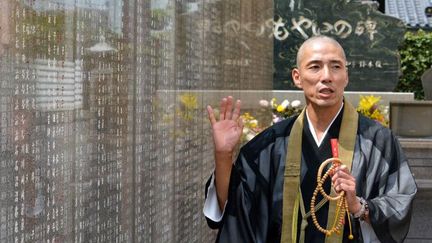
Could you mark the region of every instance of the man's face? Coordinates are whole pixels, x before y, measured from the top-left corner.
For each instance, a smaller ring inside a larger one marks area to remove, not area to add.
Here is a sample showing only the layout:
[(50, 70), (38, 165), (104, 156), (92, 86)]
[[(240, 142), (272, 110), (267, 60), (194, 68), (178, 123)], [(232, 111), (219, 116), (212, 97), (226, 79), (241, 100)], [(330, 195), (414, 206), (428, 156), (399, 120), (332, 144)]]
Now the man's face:
[(339, 106), (343, 98), (344, 89), (348, 83), (348, 76), (345, 57), (341, 48), (337, 44), (327, 40), (316, 40), (305, 45), (299, 54), (299, 67), (295, 68), (292, 72), (294, 82), (297, 87), (303, 89), (306, 98), (313, 106), (324, 107), (328, 107)]

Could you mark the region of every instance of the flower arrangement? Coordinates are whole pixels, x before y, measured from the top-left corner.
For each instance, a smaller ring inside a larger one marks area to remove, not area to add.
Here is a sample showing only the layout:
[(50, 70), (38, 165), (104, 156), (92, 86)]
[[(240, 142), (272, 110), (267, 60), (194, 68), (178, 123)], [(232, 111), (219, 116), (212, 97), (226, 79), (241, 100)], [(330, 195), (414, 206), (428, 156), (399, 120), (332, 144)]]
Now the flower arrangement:
[(276, 123), (291, 116), (298, 114), (302, 111), (303, 108), (300, 101), (298, 100), (294, 100), (290, 102), (286, 99), (281, 102), (283, 103), (278, 104), (276, 98), (273, 98), (270, 102), (270, 107), (272, 108), (273, 118), (273, 123)]
[(357, 107), (357, 111), (361, 114), (365, 115), (365, 116), (377, 121), (382, 124), (382, 125), (387, 126), (389, 125), (388, 118), (388, 109), (387, 109), (382, 106), (378, 104), (382, 97), (378, 96), (378, 97), (372, 95), (368, 96), (364, 96), (360, 95), (360, 100)]
[(272, 119), (270, 124), (264, 125), (265, 122), (261, 123), (253, 116), (248, 112), (243, 113), (241, 116), (244, 124), (243, 133), (241, 140), (243, 142), (249, 141), (268, 126), (274, 124), (283, 120), (289, 117), (300, 113), (303, 108), (300, 101), (296, 100), (289, 102), (287, 99), (283, 100), (281, 104), (278, 104), (276, 99), (274, 98), (269, 101), (264, 99), (259, 101), (259, 106), (262, 108), (258, 111), (266, 111), (267, 115), (269, 108), (272, 114)]
[(199, 122), (201, 118), (199, 109), (199, 105), (197, 97), (194, 93), (182, 93), (178, 95), (177, 94), (175, 102), (167, 105), (162, 104), (167, 104), (168, 99), (172, 98), (165, 96), (157, 97), (152, 103), (154, 111), (158, 111), (154, 113), (162, 121), (158, 123), (159, 128), (167, 133), (172, 139), (180, 139), (179, 141), (188, 137), (187, 135), (191, 133), (195, 128), (194, 126)]
[(243, 131), (241, 139), (242, 142), (246, 142), (251, 140), (252, 139), (266, 127), (261, 127), (257, 119), (248, 112), (246, 112), (241, 115), (241, 119), (243, 120), (244, 128), (243, 126)]
[(192, 121), (195, 115), (194, 113), (197, 108), (198, 108), (198, 104), (196, 95), (192, 94), (187, 94), (187, 93), (179, 96), (180, 102), (180, 106), (177, 110), (177, 112), (178, 116), (182, 118), (186, 121)]
[[(294, 100), (290, 102), (286, 99), (279, 104), (275, 97), (269, 101), (263, 99), (258, 102), (262, 110), (266, 110), (271, 109), (272, 115), (272, 121), (270, 125), (281, 121), (291, 116), (299, 114), (302, 110), (304, 106), (302, 104), (300, 100)], [(369, 96), (364, 96), (360, 95), (360, 100), (356, 109), (360, 113), (379, 122), (385, 126), (389, 126), (388, 117), (388, 109), (378, 104), (382, 98), (371, 95)], [(267, 126), (259, 122), (258, 119), (253, 116), (248, 112), (245, 112), (241, 117), (244, 123), (243, 134), (241, 140), (243, 142), (249, 141), (259, 133), (264, 130)]]

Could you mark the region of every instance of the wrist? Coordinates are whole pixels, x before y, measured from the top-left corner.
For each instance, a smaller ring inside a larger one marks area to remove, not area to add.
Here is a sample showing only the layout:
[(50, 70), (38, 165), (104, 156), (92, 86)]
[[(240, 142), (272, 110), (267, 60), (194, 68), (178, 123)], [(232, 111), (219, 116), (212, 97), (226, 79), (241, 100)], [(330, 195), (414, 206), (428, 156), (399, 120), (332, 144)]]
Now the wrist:
[(215, 151), (215, 157), (218, 158), (229, 158), (231, 160), (234, 153), (234, 151)]
[(232, 161), (233, 156), (232, 153), (215, 153), (215, 173), (216, 177), (214, 178), (219, 178), (219, 180), (223, 178), (223, 180), (229, 180), (233, 164)]
[(364, 198), (358, 197), (357, 198), (360, 205), (360, 208), (356, 211), (358, 212), (353, 213), (353, 217), (362, 220), (366, 220), (368, 216), (369, 212), (369, 209), (367, 201)]
[(356, 215), (360, 214), (363, 209), (359, 199), (356, 198), (355, 203), (355, 207), (354, 205), (352, 212), (351, 210), (352, 215)]
[(215, 162), (216, 166), (220, 166), (224, 167), (233, 165), (232, 164), (233, 158), (233, 153), (231, 152), (215, 152)]

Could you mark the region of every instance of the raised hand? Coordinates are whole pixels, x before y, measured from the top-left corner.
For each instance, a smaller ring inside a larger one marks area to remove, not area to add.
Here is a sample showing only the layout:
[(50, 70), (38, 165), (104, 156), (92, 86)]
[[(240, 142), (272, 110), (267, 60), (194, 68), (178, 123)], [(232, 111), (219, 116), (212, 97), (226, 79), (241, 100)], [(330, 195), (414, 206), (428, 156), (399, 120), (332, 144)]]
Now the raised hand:
[(211, 123), (214, 143), (215, 151), (215, 182), (218, 202), (221, 212), (223, 210), (228, 197), (228, 191), (234, 151), (240, 139), (243, 128), (243, 123), (240, 117), (240, 110), (241, 104), (240, 100), (237, 100), (233, 111), (233, 97), (229, 96), (222, 99), (220, 105), (220, 115), (219, 120), (216, 120), (212, 106), (207, 106), (208, 115)]
[(211, 123), (214, 143), (215, 147), (215, 153), (232, 153), (239, 142), (241, 135), (242, 135), (243, 125), (242, 121), (240, 117), (240, 113), (241, 101), (237, 100), (235, 104), (233, 110), (233, 97), (229, 96), (222, 99), (220, 103), (220, 116), (219, 120), (216, 120), (213, 110), (211, 106), (207, 106), (208, 116)]

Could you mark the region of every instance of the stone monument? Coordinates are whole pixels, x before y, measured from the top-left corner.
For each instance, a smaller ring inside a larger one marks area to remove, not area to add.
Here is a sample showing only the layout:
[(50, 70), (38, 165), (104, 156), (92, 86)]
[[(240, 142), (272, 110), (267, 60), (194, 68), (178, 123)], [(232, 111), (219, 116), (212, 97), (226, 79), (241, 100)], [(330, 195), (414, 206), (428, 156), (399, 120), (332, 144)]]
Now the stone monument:
[(425, 99), (430, 100), (432, 100), (432, 67), (430, 68), (424, 72), (421, 78), (422, 82), (423, 89), (424, 91)]
[(405, 26), (401, 20), (383, 14), (377, 10), (375, 5), (363, 4), (359, 1), (339, 0), (275, 0), (274, 35), (274, 89), (295, 89), (291, 77), (291, 70), (295, 65), (296, 53), (301, 43), (309, 37), (320, 34), (328, 35), (338, 40), (345, 49), (348, 62), (350, 80), (347, 90), (352, 91), (393, 91), (398, 81), (400, 65), (398, 53), (398, 48), (402, 41), (405, 30)]

